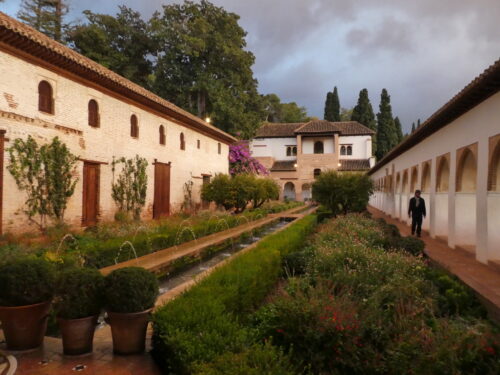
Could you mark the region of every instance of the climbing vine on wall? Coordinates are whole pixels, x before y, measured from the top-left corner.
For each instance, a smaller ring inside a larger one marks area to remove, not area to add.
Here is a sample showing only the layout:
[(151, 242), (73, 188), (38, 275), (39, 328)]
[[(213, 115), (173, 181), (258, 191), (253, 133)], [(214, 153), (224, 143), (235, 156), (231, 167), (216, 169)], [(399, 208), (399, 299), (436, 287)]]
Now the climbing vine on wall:
[(132, 159), (127, 159), (123, 157), (112, 161), (112, 171), (114, 173), (118, 165), (121, 165), (121, 171), (116, 181), (113, 181), (112, 188), (112, 197), (120, 211), (132, 216), (136, 219), (139, 219), (142, 210), (146, 202), (147, 182), (147, 177), (146, 170), (148, 163), (145, 158), (142, 158), (137, 155)]
[(55, 136), (50, 143), (40, 146), (31, 135), (25, 140), (18, 138), (14, 140), (13, 144), (8, 150), (10, 158), (10, 164), (6, 167), (13, 177), (19, 189), (27, 194), (24, 211), (30, 221), (37, 225), (42, 231), (46, 229), (49, 217), (57, 223), (63, 223), (68, 200), (73, 195), (77, 181), (74, 173), (77, 157), (71, 153), (67, 146)]

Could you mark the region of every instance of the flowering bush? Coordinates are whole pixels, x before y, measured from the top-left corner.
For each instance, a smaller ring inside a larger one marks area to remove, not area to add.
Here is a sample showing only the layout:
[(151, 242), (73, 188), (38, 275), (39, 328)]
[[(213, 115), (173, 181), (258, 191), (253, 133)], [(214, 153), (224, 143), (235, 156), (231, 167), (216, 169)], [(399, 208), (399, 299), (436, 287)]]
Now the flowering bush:
[(258, 161), (252, 157), (247, 142), (240, 142), (230, 146), (229, 153), (230, 175), (243, 174), (251, 174), (268, 175), (269, 171)]

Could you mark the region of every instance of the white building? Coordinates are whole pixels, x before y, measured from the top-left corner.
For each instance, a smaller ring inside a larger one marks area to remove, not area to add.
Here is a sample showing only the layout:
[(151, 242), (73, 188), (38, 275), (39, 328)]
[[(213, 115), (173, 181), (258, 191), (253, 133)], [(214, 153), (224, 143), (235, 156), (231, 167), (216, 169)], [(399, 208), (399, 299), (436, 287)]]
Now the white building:
[(311, 185), (317, 175), (326, 170), (353, 171), (367, 171), (373, 162), (372, 151), (372, 136), (374, 132), (370, 129), (357, 122), (330, 122), (323, 120), (316, 120), (305, 123), (268, 123), (259, 128), (256, 137), (250, 142), (250, 148), (254, 157), (270, 170), (271, 177), (277, 181), (281, 188), (282, 196), (294, 200), (306, 200), (311, 198)]
[(93, 225), (99, 220), (111, 220), (117, 209), (111, 197), (112, 171), (112, 159), (122, 157), (133, 158), (136, 154), (147, 159), (148, 187), (143, 218), (161, 217), (179, 209), (184, 198), (183, 187), (186, 182), (193, 182), (193, 196), (199, 200), (198, 192), (203, 182), (216, 173), (228, 173), (228, 146), (235, 141), (233, 137), (111, 71), (0, 12), (0, 231), (23, 231), (31, 228), (21, 211), (26, 197), (18, 189), (10, 173), (5, 170), (10, 160), (5, 150), (15, 138), (25, 139), (30, 135), (43, 144), (58, 136), (79, 158), (77, 169), (78, 183), (74, 195), (70, 198), (66, 216), (68, 222), (75, 225)]
[(500, 59), (480, 75), (434, 114), (413, 134), (379, 161), (369, 172), (378, 187), (370, 202), (371, 205), (400, 220), (410, 222), (407, 212), (408, 202), (415, 189), (421, 189), (428, 206), (428, 214), (422, 225), (433, 238), (438, 237), (447, 242), (449, 247), (463, 249), (484, 263), (500, 261)]

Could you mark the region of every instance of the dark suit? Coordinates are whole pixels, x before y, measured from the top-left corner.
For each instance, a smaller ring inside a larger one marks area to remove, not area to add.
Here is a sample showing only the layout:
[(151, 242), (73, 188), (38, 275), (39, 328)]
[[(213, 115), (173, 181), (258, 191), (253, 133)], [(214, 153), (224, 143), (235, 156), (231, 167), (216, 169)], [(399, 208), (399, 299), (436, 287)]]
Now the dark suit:
[(408, 215), (412, 215), (412, 234), (415, 234), (415, 230), (419, 237), (421, 233), (421, 228), (423, 217), (427, 216), (426, 215), (426, 208), (424, 199), (420, 197), (418, 207), (417, 204), (417, 199), (418, 198), (414, 197), (410, 199), (408, 211)]

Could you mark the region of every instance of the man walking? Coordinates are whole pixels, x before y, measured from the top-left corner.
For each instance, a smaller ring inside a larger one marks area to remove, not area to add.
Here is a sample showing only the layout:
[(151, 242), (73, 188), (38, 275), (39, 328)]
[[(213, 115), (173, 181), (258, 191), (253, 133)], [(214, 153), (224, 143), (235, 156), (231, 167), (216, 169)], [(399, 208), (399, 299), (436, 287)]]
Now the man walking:
[(423, 198), (421, 198), (421, 193), (420, 189), (415, 191), (415, 196), (410, 199), (408, 211), (408, 216), (412, 218), (412, 235), (416, 233), (419, 238), (421, 235), (421, 231), (422, 221), (426, 215), (426, 211), (425, 202)]

